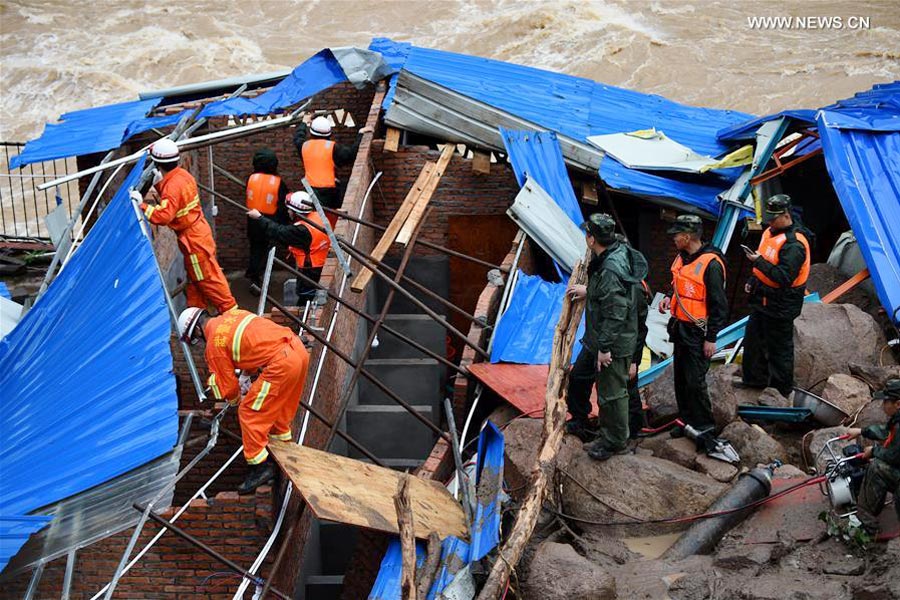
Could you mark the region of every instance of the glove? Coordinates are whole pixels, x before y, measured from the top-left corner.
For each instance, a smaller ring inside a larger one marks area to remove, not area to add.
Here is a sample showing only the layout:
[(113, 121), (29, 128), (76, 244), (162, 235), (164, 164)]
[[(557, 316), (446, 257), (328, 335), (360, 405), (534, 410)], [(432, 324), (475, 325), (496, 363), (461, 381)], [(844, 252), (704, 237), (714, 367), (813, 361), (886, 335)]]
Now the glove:
[(131, 199), (140, 204), (144, 202), (144, 199), (140, 192), (136, 190), (131, 190), (129, 194)]
[(152, 179), (153, 185), (154, 185), (160, 182), (163, 178), (163, 176), (160, 170), (156, 168), (155, 167), (152, 171)]
[(252, 382), (250, 375), (246, 374), (241, 374), (239, 378), (239, 384), (241, 396), (245, 395), (249, 392)]
[(214, 218), (218, 216), (218, 206), (217, 204), (213, 204), (211, 211)]

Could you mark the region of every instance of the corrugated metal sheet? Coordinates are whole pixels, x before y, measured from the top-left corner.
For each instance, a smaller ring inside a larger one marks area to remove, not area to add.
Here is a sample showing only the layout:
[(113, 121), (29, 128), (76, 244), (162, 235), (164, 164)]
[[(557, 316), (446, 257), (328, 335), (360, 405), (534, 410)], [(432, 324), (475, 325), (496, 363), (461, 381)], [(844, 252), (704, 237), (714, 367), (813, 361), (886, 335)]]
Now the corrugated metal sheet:
[(17, 517), (88, 489), (146, 463), (171, 450), (177, 438), (177, 400), (170, 347), (170, 322), (151, 244), (142, 230), (128, 195), (144, 164), (140, 160), (60, 275), (11, 333), (0, 342), (0, 429), (5, 435), (0, 456), (3, 485), (0, 491), (0, 515)]
[(53, 519), (48, 516), (20, 516), (16, 517), (0, 516), (0, 569), (4, 568), (10, 560), (19, 550), (22, 545), (26, 543), (30, 536), (44, 527)]
[[(36, 511), (53, 521), (49, 526), (31, 537), (3, 572), (3, 578), (8, 578), (19, 572), (32, 568), (40, 561), (49, 561), (64, 555), (70, 550), (85, 546), (134, 526), (138, 522), (140, 515), (132, 506), (135, 502), (143, 504), (151, 500), (172, 481), (179, 469), (182, 447), (178, 445), (174, 451), (114, 479), (48, 507)], [(158, 501), (157, 506), (169, 506), (175, 493), (173, 489)]]
[(536, 182), (556, 203), (576, 225), (581, 225), (584, 219), (567, 171), (556, 133), (552, 132), (519, 131), (500, 128), (501, 136), (519, 185), (524, 186), (527, 179)]
[(538, 183), (527, 179), (507, 213), (526, 233), (566, 271), (571, 272), (577, 262), (585, 256), (587, 247), (584, 234)]
[(500, 542), (501, 499), (504, 465), (504, 451), (505, 443), (503, 435), (491, 422), (487, 421), (479, 436), (476, 467), (477, 481), (476, 507), (472, 529), (469, 561), (478, 561), (486, 555)]
[(122, 143), (125, 132), (131, 122), (145, 117), (147, 113), (160, 103), (161, 98), (150, 99), (114, 104), (67, 113), (62, 115), (58, 124), (47, 124), (41, 137), (28, 142), (21, 153), (10, 160), (10, 170), (27, 164), (104, 151), (117, 147)]

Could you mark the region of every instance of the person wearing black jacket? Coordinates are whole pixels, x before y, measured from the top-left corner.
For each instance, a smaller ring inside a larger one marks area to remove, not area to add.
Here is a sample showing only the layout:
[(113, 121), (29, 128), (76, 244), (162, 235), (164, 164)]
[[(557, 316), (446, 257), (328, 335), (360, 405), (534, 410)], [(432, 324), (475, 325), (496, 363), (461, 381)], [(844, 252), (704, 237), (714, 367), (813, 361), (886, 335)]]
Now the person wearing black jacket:
[[(717, 334), (726, 324), (728, 309), (725, 287), (726, 274), (724, 257), (718, 249), (702, 241), (703, 228), (701, 219), (694, 215), (680, 215), (669, 230), (678, 253), (672, 265), (672, 291), (659, 305), (659, 312), (672, 312), (668, 327), (669, 335), (674, 347), (674, 383), (676, 399), (682, 421), (701, 432), (715, 427), (706, 379), (711, 357), (715, 353)], [(674, 438), (684, 434), (683, 429), (679, 427), (671, 431)]]
[[(314, 237), (328, 239), (326, 235), (317, 230), (313, 230), (304, 222), (300, 220), (295, 224), (284, 224), (263, 215), (256, 209), (247, 212), (248, 219), (258, 223), (268, 242), (286, 245), (296, 259), (299, 256), (308, 257), (311, 253)], [(306, 192), (295, 192), (286, 198), (286, 205), (289, 211), (298, 215), (316, 215)], [(317, 282), (321, 274), (321, 264), (316, 270), (311, 264), (297, 260), (297, 268), (307, 276)], [(300, 299), (307, 299), (315, 293), (316, 287), (297, 277), (297, 294)], [(327, 255), (327, 247), (323, 251)]]
[(757, 252), (744, 250), (752, 264), (753, 273), (744, 290), (750, 295), (751, 313), (745, 330), (742, 374), (742, 384), (746, 387), (759, 388), (774, 387), (786, 398), (793, 390), (794, 358), (793, 321), (801, 312), (810, 265), (810, 234), (792, 219), (790, 196), (779, 194), (767, 199), (766, 216), (769, 226), (764, 232)]
[[(268, 148), (262, 148), (255, 152), (252, 159), (253, 173), (248, 180), (247, 191), (247, 209), (256, 209), (267, 217), (279, 223), (289, 223), (284, 201), (288, 192), (288, 187), (278, 173), (278, 160), (274, 151)], [(248, 218), (246, 231), (249, 245), (248, 265), (245, 276), (255, 285), (260, 287), (268, 249), (268, 241), (264, 229), (258, 220)]]

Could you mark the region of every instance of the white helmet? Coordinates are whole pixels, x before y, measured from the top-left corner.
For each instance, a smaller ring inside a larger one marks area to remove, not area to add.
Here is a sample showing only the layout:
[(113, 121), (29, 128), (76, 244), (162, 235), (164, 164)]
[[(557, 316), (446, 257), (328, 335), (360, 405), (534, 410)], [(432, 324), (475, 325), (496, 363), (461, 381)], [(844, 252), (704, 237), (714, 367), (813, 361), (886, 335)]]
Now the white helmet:
[(179, 316), (177, 322), (178, 333), (181, 340), (188, 342), (190, 341), (194, 330), (199, 320), (200, 316), (206, 312), (204, 309), (196, 307), (187, 307)]
[(329, 119), (324, 116), (318, 116), (312, 120), (311, 127), (311, 131), (312, 135), (322, 137), (330, 136), (332, 132), (332, 125)]
[(176, 163), (179, 159), (179, 148), (175, 142), (168, 138), (162, 138), (154, 143), (151, 147), (150, 154), (153, 161), (157, 163)]
[(288, 195), (286, 199), (286, 205), (289, 210), (300, 213), (306, 213), (315, 209), (314, 205), (309, 194), (304, 191), (297, 191)]

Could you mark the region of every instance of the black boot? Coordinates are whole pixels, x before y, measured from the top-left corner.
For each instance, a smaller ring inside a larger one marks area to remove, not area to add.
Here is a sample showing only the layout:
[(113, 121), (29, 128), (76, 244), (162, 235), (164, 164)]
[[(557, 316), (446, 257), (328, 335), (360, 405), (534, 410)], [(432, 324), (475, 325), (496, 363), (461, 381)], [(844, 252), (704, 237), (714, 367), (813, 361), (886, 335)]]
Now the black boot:
[(589, 423), (586, 419), (572, 418), (565, 424), (565, 432), (575, 436), (585, 443), (591, 442), (596, 439), (597, 435), (596, 431), (591, 429)]
[(275, 475), (274, 470), (270, 462), (267, 460), (259, 464), (250, 466), (250, 470), (246, 478), (240, 485), (237, 490), (239, 494), (248, 494), (252, 492), (262, 485), (273, 480)]

